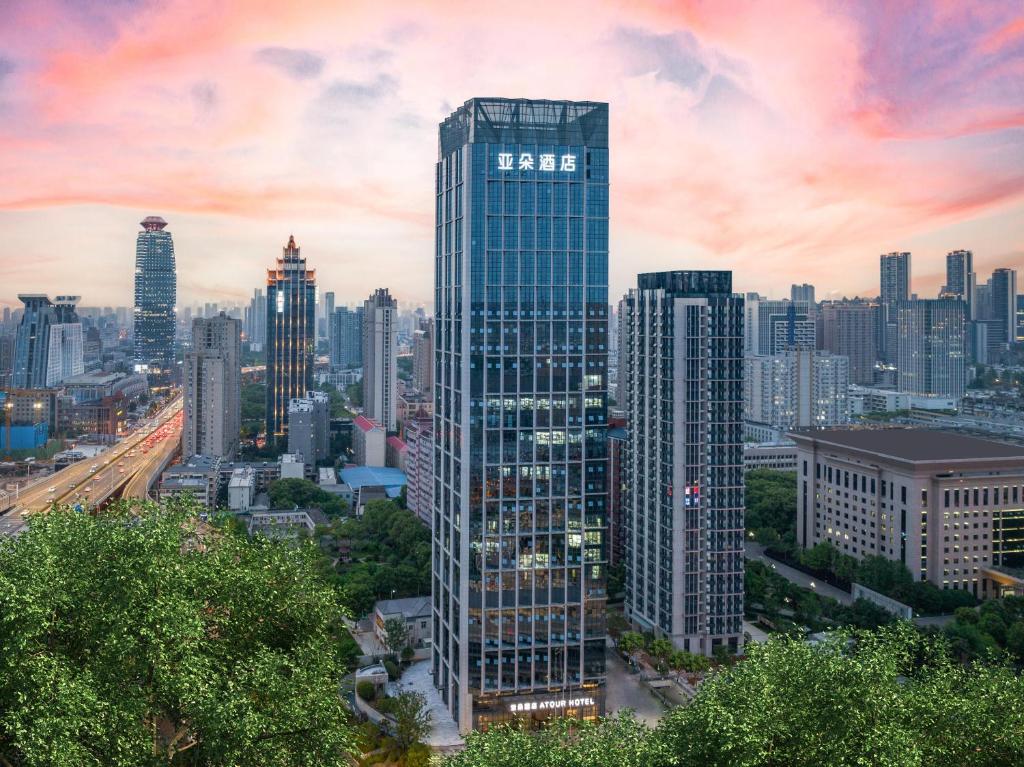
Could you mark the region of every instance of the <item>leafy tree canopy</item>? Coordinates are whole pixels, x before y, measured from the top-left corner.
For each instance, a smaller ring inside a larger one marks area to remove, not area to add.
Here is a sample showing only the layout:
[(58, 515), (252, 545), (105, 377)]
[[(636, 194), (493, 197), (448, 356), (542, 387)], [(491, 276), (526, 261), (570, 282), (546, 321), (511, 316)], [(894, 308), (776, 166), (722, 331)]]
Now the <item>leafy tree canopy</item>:
[(264, 765), (346, 765), (353, 738), (338, 691), (344, 668), (334, 628), (341, 613), (333, 591), (317, 577), (312, 546), (285, 546), (262, 539), (252, 541), (200, 524), (195, 506), (188, 502), (119, 504), (92, 517), (63, 508), (33, 518), (20, 538), (0, 540), (0, 764), (15, 766)]

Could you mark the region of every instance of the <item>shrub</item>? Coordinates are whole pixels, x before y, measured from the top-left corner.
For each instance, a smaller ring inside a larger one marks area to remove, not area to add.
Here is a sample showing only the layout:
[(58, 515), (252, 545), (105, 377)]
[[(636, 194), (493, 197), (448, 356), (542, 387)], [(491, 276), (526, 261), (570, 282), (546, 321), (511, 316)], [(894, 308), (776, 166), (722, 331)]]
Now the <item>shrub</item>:
[(365, 680), (357, 683), (356, 687), (356, 691), (359, 697), (368, 702), (374, 702), (376, 695), (376, 687), (372, 682)]
[(389, 678), (391, 681), (395, 681), (399, 679), (401, 672), (398, 666), (394, 661), (388, 659), (383, 661), (383, 664), (388, 673)]

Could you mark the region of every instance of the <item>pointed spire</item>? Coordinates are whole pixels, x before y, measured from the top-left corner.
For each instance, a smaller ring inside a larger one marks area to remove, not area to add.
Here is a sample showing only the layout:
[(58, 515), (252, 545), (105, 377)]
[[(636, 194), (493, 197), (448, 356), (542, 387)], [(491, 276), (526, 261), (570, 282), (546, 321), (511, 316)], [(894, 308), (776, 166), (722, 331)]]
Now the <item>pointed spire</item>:
[(290, 235), (287, 245), (283, 249), (283, 254), (286, 259), (293, 258), (298, 258), (300, 250), (296, 243), (293, 235)]

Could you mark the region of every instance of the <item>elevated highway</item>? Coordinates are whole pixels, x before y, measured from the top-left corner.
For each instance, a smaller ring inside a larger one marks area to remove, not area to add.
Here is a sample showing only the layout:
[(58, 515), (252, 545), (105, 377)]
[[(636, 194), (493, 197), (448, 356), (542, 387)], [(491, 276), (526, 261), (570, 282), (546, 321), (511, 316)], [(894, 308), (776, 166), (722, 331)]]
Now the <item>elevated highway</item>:
[(27, 515), (48, 510), (55, 504), (81, 505), (83, 509), (98, 507), (115, 497), (145, 498), (163, 470), (179, 450), (182, 426), (182, 401), (179, 394), (159, 412), (118, 443), (94, 458), (77, 462), (21, 492), (13, 507), (0, 517), (0, 535), (16, 534), (23, 526)]

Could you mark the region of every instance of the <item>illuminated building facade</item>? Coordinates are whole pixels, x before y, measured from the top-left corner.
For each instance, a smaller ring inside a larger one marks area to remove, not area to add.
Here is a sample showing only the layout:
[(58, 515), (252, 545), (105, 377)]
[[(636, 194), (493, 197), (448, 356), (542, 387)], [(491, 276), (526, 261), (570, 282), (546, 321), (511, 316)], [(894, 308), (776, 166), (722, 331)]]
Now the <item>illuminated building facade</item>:
[(295, 398), (301, 398), (313, 388), (313, 374), (315, 345), (316, 271), (308, 268), (293, 237), (290, 238), (274, 268), (267, 271), (266, 325), (267, 361), (267, 442), (287, 437), (288, 404)]
[(608, 106), (604, 103), (485, 98), (468, 101), (441, 124), (436, 172), (435, 309), (433, 556), (433, 679), (462, 733), (515, 719), (531, 724), (553, 716), (592, 718), (604, 713), (607, 474), (608, 206)]

